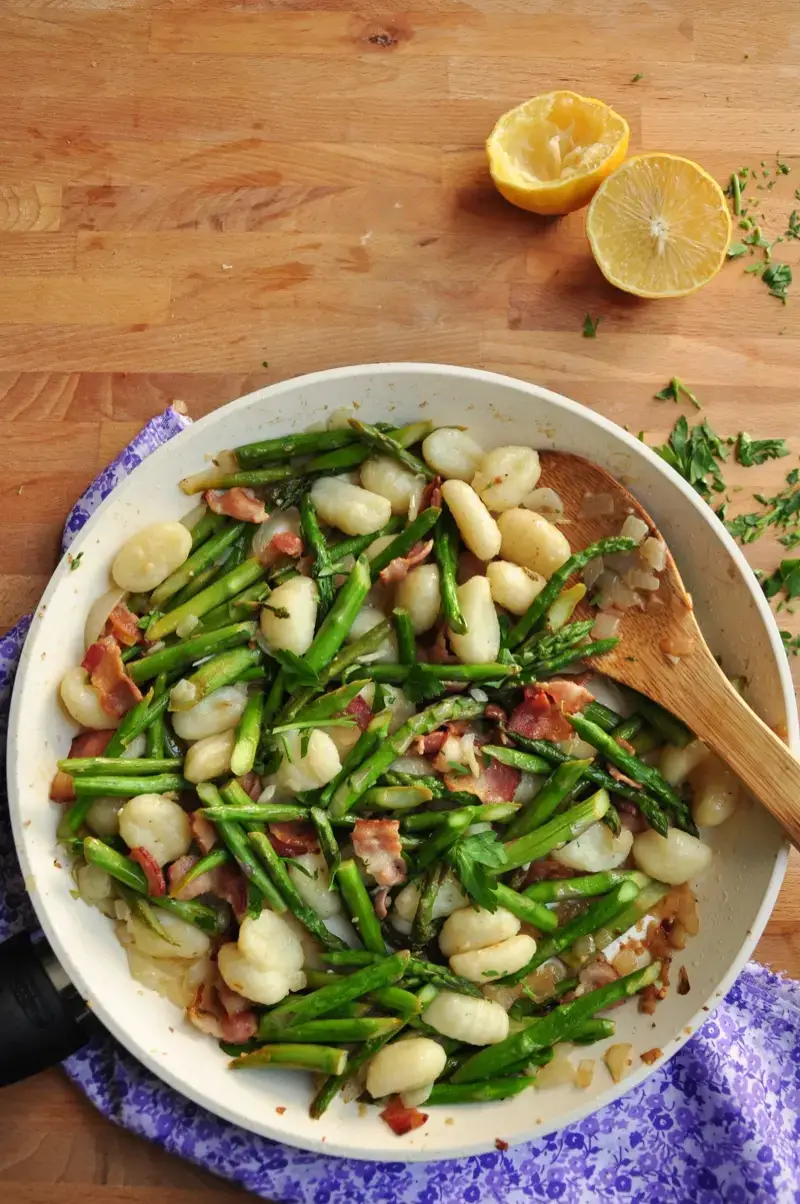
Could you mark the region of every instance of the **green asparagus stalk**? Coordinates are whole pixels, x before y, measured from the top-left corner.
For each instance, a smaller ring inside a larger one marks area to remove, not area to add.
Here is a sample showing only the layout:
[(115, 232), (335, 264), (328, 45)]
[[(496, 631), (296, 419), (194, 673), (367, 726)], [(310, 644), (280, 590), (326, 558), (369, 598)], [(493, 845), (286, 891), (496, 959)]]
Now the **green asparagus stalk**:
[(433, 912), (438, 892), (447, 873), (447, 867), (438, 861), (427, 869), (420, 883), (420, 895), (411, 930), (411, 948), (415, 953), (424, 949), (433, 938)]
[(250, 695), (236, 731), (236, 741), (231, 759), (231, 773), (237, 777), (245, 775), (252, 770), (256, 757), (259, 742), (265, 695), (263, 689), (258, 689)]
[(417, 659), (415, 634), (408, 610), (404, 608), (394, 608), (393, 616), (399, 656), (401, 664), (411, 666), (415, 664)]
[(421, 812), (403, 818), (403, 831), (426, 831), (430, 829), (454, 824), (459, 833), (465, 827), (476, 822), (507, 822), (515, 816), (520, 809), (520, 804), (510, 803), (484, 804), (478, 803), (461, 806), (458, 810)]
[[(272, 910), (280, 914), (284, 913), (287, 909), (286, 903), (255, 856), (243, 828), (232, 818), (214, 820), (215, 826), (221, 838), (238, 864), (248, 882), (254, 883)], [(207, 808), (222, 811), (226, 808), (220, 792), (213, 783), (203, 782), (196, 787), (198, 795)]]
[(348, 428), (303, 433), (263, 440), (244, 445), (235, 449), (235, 453), (240, 469), (260, 468), (269, 463), (286, 461), (291, 457), (338, 449), (357, 442), (356, 433)]
[(594, 932), (596, 951), (602, 951), (618, 937), (640, 922), (651, 910), (671, 890), (668, 885), (649, 879), (640, 890), (639, 894), (624, 910), (617, 913)]
[(570, 797), (584, 776), (591, 762), (587, 760), (568, 761), (554, 770), (536, 795), (520, 812), (506, 834), (508, 839), (513, 839), (523, 836), (537, 828), (550, 819), (566, 799)]
[(354, 747), (345, 757), (340, 771), (332, 781), (323, 790), (320, 797), (320, 805), (327, 807), (336, 791), (352, 772), (370, 758), (379, 747), (387, 735), (392, 716), (392, 711), (388, 708), (375, 714), (365, 730), (361, 733)]
[(511, 1098), (536, 1085), (535, 1078), (523, 1076), (499, 1078), (467, 1083), (436, 1082), (426, 1100), (426, 1105), (453, 1105), (465, 1103), (486, 1102)]
[(231, 856), (227, 848), (213, 848), (196, 862), (169, 890), (169, 895), (174, 898), (178, 898), (185, 888), (203, 874), (209, 872), (231, 861)]
[(197, 635), (149, 654), (131, 664), (128, 673), (134, 682), (140, 683), (157, 677), (162, 673), (171, 673), (182, 670), (208, 657), (250, 642), (255, 637), (258, 627), (257, 622), (245, 621), (222, 627)]
[(370, 564), (371, 581), (376, 581), (381, 573), (394, 559), (405, 557), (417, 543), (424, 539), (436, 524), (441, 514), (441, 509), (437, 507), (429, 507), (424, 510), (384, 549), (373, 558)]
[(523, 892), (527, 898), (543, 903), (585, 898), (606, 894), (622, 882), (628, 880), (634, 881), (641, 890), (649, 880), (647, 876), (638, 871), (620, 870), (611, 870), (574, 878), (546, 880), (534, 883)]
[(457, 578), (458, 552), (460, 536), (454, 520), (449, 510), (444, 510), (441, 519), (436, 528), (434, 538), (434, 551), (439, 569), (443, 614), (449, 629), (457, 634), (466, 634), (467, 625), (460, 608), (457, 592)]
[(391, 624), (388, 619), (377, 624), (360, 637), (348, 645), (343, 646), (319, 676), (320, 684), (324, 686), (329, 682), (340, 678), (348, 667), (367, 655), (378, 650), (391, 633)]
[(328, 986), (324, 986), (304, 996), (293, 995), (272, 1008), (264, 1017), (264, 1022), (272, 1026), (277, 1022), (282, 1026), (297, 1025), (333, 1012), (343, 1004), (360, 998), (368, 993), (398, 982), (405, 972), (409, 957), (408, 951), (401, 951), (383, 958), (380, 962), (357, 971)]
[(385, 943), (381, 930), (380, 923), (375, 913), (373, 905), (355, 862), (351, 858), (341, 862), (338, 873), (338, 884), (354, 925), (366, 949), (379, 954), (385, 954)]
[(345, 815), (363, 794), (372, 787), (395, 759), (405, 754), (415, 737), (429, 733), (449, 720), (475, 718), (483, 712), (483, 705), (469, 698), (451, 697), (434, 704), (413, 716), (380, 746), (366, 762), (352, 772), (334, 793), (329, 810), (332, 817)]
[(331, 557), (331, 564), (322, 569), (315, 571), (312, 565), (312, 575), (327, 576), (336, 575), (350, 570), (346, 560), (350, 557), (356, 558), (364, 552), (380, 537), (391, 534), (396, 534), (406, 526), (405, 517), (397, 515), (392, 517), (386, 525), (378, 530), (367, 534), (347, 538), (329, 547), (329, 553)]
[[(284, 864), (266, 835), (257, 831), (249, 831), (248, 839), (268, 871), (272, 881), (294, 915), (307, 930), (313, 936), (326, 948), (333, 949), (344, 947), (344, 941), (329, 930), (315, 910), (304, 902), (292, 880)], [(221, 791), (224, 798), (232, 802), (239, 792), (232, 789), (237, 783), (231, 783)]]
[[(663, 742), (683, 748), (695, 739), (694, 735), (686, 725), (664, 708), (643, 695), (637, 694), (637, 709), (657, 735), (661, 737)], [(592, 717), (587, 714), (587, 719)]]
[(165, 774), (147, 776), (85, 776), (74, 779), (74, 788), (76, 799), (93, 799), (104, 796), (109, 796), (129, 798), (140, 794), (177, 792), (192, 789), (191, 784), (178, 774)]
[(558, 920), (556, 914), (543, 905), (530, 898), (525, 893), (521, 894), (502, 883), (496, 883), (496, 903), (527, 923), (531, 924), (543, 932), (552, 932), (558, 927)]
[(237, 647), (213, 657), (206, 661), (191, 675), (183, 680), (187, 683), (178, 695), (174, 687), (170, 697), (170, 708), (184, 710), (189, 709), (209, 694), (224, 686), (240, 681), (246, 671), (260, 664), (263, 655), (258, 648), (244, 647)]
[(481, 746), (481, 753), (503, 764), (517, 768), (524, 772), (535, 774), (550, 774), (551, 770), (550, 762), (533, 754), (522, 752), (512, 747), (488, 744)]
[(423, 476), (426, 480), (432, 480), (435, 474), (422, 460), (411, 453), (395, 438), (372, 425), (353, 418), (348, 421), (358, 438), (380, 454), (393, 458), (410, 470), (414, 474)]
[(322, 575), (324, 569), (329, 568), (332, 562), (327, 542), (319, 523), (315, 504), (310, 493), (306, 492), (301, 499), (300, 510), (301, 528), (306, 545), (314, 557), (311, 569), (312, 575), (317, 578), (319, 613), (319, 618), (325, 618), (333, 602), (334, 595), (333, 580), (331, 576)]
[(295, 803), (256, 803), (247, 801), (248, 803), (201, 807), (197, 813), (215, 823), (219, 820), (230, 819), (247, 825), (308, 819), (310, 815), (308, 808)]
[(630, 551), (636, 546), (636, 540), (617, 536), (604, 539), (572, 555), (552, 576), (545, 587), (533, 601), (527, 611), (511, 630), (509, 637), (509, 646), (512, 650), (525, 641), (536, 628), (562, 590), (570, 576), (584, 568), (589, 561), (597, 557)]
[(269, 1044), (239, 1056), (229, 1063), (230, 1069), (262, 1069), (269, 1066), (276, 1066), (283, 1069), (295, 1069), (310, 1070), (316, 1073), (339, 1075), (343, 1073), (348, 1061), (347, 1051), (330, 1046), (311, 1044)]
[[(165, 749), (165, 716), (163, 712), (156, 716), (146, 730), (146, 757), (152, 759), (164, 759)], [(167, 692), (167, 675), (163, 673), (158, 675), (155, 683), (154, 696), (159, 698)]]
[(661, 972), (661, 962), (655, 962), (641, 970), (608, 984), (554, 1009), (547, 1016), (529, 1021), (522, 1030), (513, 1034), (500, 1043), (480, 1051), (455, 1071), (451, 1081), (467, 1083), (495, 1077), (503, 1074), (507, 1068), (539, 1050), (569, 1039), (572, 1032), (589, 1017), (612, 1004), (632, 996), (658, 980)]
[(613, 650), (620, 642), (618, 638), (614, 637), (572, 647), (546, 660), (536, 661), (531, 664), (520, 674), (519, 684), (523, 685), (546, 679), (577, 661), (601, 656)]
[(406, 973), (408, 977), (415, 977), (438, 988), (452, 991), (461, 994), (482, 998), (482, 992), (478, 986), (453, 972), (446, 967), (420, 958), (412, 957), (408, 960)]
[(356, 561), (347, 580), (336, 596), (330, 611), (317, 632), (311, 645), (303, 659), (308, 666), (318, 673), (329, 664), (339, 650), (370, 589), (370, 566), (366, 556), (362, 555)]
[(520, 671), (518, 666), (499, 663), (471, 664), (446, 664), (442, 665), (420, 662), (412, 666), (407, 664), (382, 663), (366, 666), (364, 671), (372, 680), (394, 684), (402, 684), (412, 677), (417, 680), (426, 681), (437, 684), (443, 682), (472, 682), (493, 681), (516, 676)]
[(183, 564), (154, 589), (150, 597), (150, 609), (163, 610), (165, 604), (187, 586), (191, 584), (200, 572), (206, 569), (241, 536), (246, 524), (232, 519), (229, 523), (217, 530), (194, 551)]
[[(644, 717), (637, 712), (625, 719), (621, 719), (619, 723), (608, 729), (615, 740), (619, 742), (623, 739), (630, 742), (641, 732), (644, 726)], [(586, 717), (597, 723), (598, 721), (588, 706), (584, 712)], [(597, 724), (606, 730), (603, 723)]]
[(338, 843), (327, 813), (320, 807), (314, 807), (310, 808), (310, 815), (315, 827), (321, 850), (326, 860), (329, 870), (330, 889), (334, 890), (334, 881), (341, 864), (341, 855)]
[(382, 1036), (391, 1037), (403, 1027), (404, 1021), (393, 1017), (367, 1017), (363, 1018), (326, 1018), (287, 1028), (276, 1027), (271, 1032), (266, 1024), (261, 1025), (261, 1038), (271, 1042), (309, 1044), (320, 1043), (325, 1044), (362, 1042)]
[(528, 666), (541, 662), (546, 662), (571, 650), (582, 644), (591, 631), (594, 624), (594, 619), (573, 622), (556, 631), (544, 629), (535, 633), (516, 650), (515, 656), (523, 665)]
[(359, 808), (367, 809), (374, 808), (385, 811), (405, 812), (413, 810), (433, 797), (429, 789), (422, 787), (400, 786), (390, 786), (386, 787), (374, 787), (361, 796), (359, 803)]
[(572, 947), (578, 939), (593, 934), (626, 909), (639, 893), (638, 885), (633, 880), (625, 880), (615, 887), (607, 894), (600, 897), (582, 913), (539, 942), (533, 957), (526, 966), (500, 980), (506, 985), (512, 985), (523, 980), (535, 969), (549, 959)]
[(320, 958), (325, 964), (333, 966), (358, 967), (371, 966), (380, 961), (382, 956), (385, 956), (385, 949), (379, 953), (374, 953), (367, 949), (353, 949), (349, 948), (344, 950), (327, 951), (320, 954)]
[(616, 1027), (614, 1020), (599, 1018), (590, 1018), (585, 1021), (570, 1034), (570, 1041), (575, 1044), (588, 1045), (615, 1035)]
[(585, 718), (596, 724), (606, 732), (611, 733), (624, 721), (622, 716), (612, 709), (594, 699), (583, 709)]
[(610, 805), (609, 793), (601, 788), (588, 799), (581, 802), (561, 814), (557, 815), (540, 827), (506, 844), (507, 863), (498, 872), (504, 873), (545, 856), (559, 845), (575, 838), (605, 815)]
[(112, 758), (120, 756), (135, 737), (145, 731), (155, 719), (166, 710), (168, 702), (168, 693), (154, 698), (154, 690), (149, 690), (143, 697), (123, 718), (118, 729), (114, 732), (105, 750), (105, 756)]
[(226, 523), (225, 517), (207, 508), (206, 511), (191, 528), (190, 532), (192, 540), (191, 551), (195, 550)]
[(189, 601), (165, 614), (147, 629), (146, 636), (149, 642), (153, 642), (173, 633), (180, 624), (191, 614), (201, 618), (211, 610), (234, 597), (244, 589), (263, 577), (263, 567), (257, 558), (250, 558), (216, 581)]
[(182, 758), (132, 758), (99, 756), (82, 758), (68, 758), (57, 762), (59, 769), (75, 777), (84, 777), (101, 775), (126, 776), (145, 776), (149, 775), (175, 773), (182, 767)]

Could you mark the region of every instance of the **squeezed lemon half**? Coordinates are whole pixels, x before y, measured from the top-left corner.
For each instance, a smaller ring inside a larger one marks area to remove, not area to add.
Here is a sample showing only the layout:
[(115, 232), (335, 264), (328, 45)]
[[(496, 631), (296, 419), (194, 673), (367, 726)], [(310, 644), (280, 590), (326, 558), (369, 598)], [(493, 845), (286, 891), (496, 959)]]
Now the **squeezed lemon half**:
[(623, 162), (629, 142), (629, 126), (621, 116), (603, 102), (568, 91), (556, 91), (533, 98), (504, 114), (497, 122), (486, 144), (491, 176), (498, 190), (510, 202), (526, 210), (543, 215), (565, 214), (585, 206), (606, 177)]
[(629, 159), (604, 181), (595, 194), (587, 214), (586, 229), (595, 260), (609, 282), (623, 290), (645, 298), (677, 297), (692, 293), (713, 279), (724, 263), (731, 233), (731, 219), (723, 193), (717, 182), (697, 164), (685, 158), (654, 152)]

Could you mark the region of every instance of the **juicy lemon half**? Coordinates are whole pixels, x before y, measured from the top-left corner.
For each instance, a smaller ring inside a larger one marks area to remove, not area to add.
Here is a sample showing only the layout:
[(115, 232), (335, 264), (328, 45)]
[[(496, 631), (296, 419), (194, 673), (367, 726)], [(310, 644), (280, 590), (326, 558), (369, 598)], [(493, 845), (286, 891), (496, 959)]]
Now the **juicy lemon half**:
[(570, 91), (557, 91), (533, 98), (501, 116), (487, 141), (486, 146), (492, 180), (505, 199), (526, 210), (543, 215), (564, 214), (586, 206), (603, 180), (624, 161), (629, 141), (629, 126), (620, 115), (599, 100), (584, 97)]
[(608, 281), (623, 290), (645, 298), (677, 297), (689, 294), (706, 284), (723, 267), (731, 233), (731, 219), (722, 190), (715, 180), (692, 160), (657, 152), (629, 159), (602, 183), (591, 203), (586, 220), (586, 229), (594, 258)]

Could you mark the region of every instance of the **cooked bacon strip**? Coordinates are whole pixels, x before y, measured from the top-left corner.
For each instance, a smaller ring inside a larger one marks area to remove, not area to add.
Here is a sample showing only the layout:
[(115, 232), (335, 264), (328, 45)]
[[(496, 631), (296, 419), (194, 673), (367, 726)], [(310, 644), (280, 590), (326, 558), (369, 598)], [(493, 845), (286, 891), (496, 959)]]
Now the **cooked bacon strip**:
[(214, 870), (214, 883), (212, 893), (221, 899), (229, 903), (237, 919), (241, 921), (247, 909), (248, 902), (247, 891), (247, 883), (242, 872), (238, 867), (231, 864), (225, 864)]
[(584, 709), (590, 702), (594, 701), (594, 696), (578, 679), (558, 679), (548, 682), (541, 682), (537, 683), (538, 688), (544, 690), (554, 701), (558, 703), (566, 714), (573, 714)]
[(238, 783), (253, 802), (257, 801), (262, 791), (262, 786), (260, 776), (253, 771), (251, 771), (237, 779)]
[(296, 559), (303, 555), (304, 549), (304, 545), (300, 536), (290, 531), (276, 533), (270, 541), (269, 547), (278, 553)]
[(345, 714), (354, 717), (357, 725), (362, 732), (366, 729), (372, 718), (372, 711), (368, 703), (361, 695), (357, 695), (348, 705), (345, 710)]
[(381, 886), (373, 897), (373, 904), (376, 915), (379, 919), (385, 919), (388, 914), (388, 903), (390, 888), (387, 886)]
[(585, 966), (579, 972), (579, 982), (590, 991), (617, 980), (620, 976), (613, 966), (609, 963), (603, 954), (599, 953)]
[(553, 858), (548, 856), (532, 863), (526, 871), (524, 884), (526, 887), (540, 881), (574, 877), (575, 870), (558, 862)]
[(521, 772), (516, 768), (507, 766), (496, 760), (489, 760), (479, 757), (481, 764), (481, 775), (477, 779), (470, 773), (469, 775), (445, 774), (444, 781), (448, 790), (465, 792), (476, 795), (482, 803), (512, 802), (521, 780)]
[(436, 476), (433, 480), (427, 483), (424, 488), (420, 497), (419, 508), (420, 513), (426, 509), (431, 507), (440, 508), (442, 504), (442, 495), (441, 491), (442, 479), (440, 476)]
[(127, 647), (131, 647), (143, 640), (144, 636), (139, 627), (137, 616), (131, 612), (124, 603), (120, 602), (112, 610), (106, 622), (105, 634), (115, 638), (118, 643)]
[(446, 727), (423, 736), (416, 736), (409, 752), (413, 755), (432, 757), (436, 756), (441, 750), (448, 738), (449, 734)]
[(354, 852), (363, 862), (368, 873), (372, 874), (379, 885), (390, 887), (404, 881), (406, 877), (406, 866), (402, 856), (402, 849), (399, 832), (399, 820), (383, 819), (372, 820), (358, 818), (353, 829), (352, 840)]
[(89, 674), (91, 683), (98, 691), (102, 708), (108, 714), (114, 717), (123, 717), (142, 697), (139, 687), (127, 676), (122, 660), (120, 648), (115, 639), (109, 636), (104, 636), (89, 647), (83, 659), (82, 666)]
[(626, 775), (615, 766), (608, 764), (608, 771), (614, 779), (631, 787), (637, 789), (642, 789), (642, 784), (634, 780)]
[(203, 854), (208, 853), (218, 841), (218, 834), (213, 824), (203, 816), (193, 811), (189, 816), (190, 827), (195, 841)]
[(484, 716), (487, 720), (491, 720), (504, 725), (507, 721), (507, 717), (505, 711), (498, 704), (490, 703), (485, 707)]
[(148, 894), (153, 897), (163, 896), (166, 892), (166, 884), (162, 870), (158, 863), (151, 853), (145, 847), (136, 847), (129, 850), (131, 859), (141, 867), (147, 880)]
[[(81, 733), (72, 740), (68, 756), (72, 758), (101, 756), (113, 734), (112, 730), (92, 730)], [(74, 781), (71, 775), (59, 769), (52, 780), (49, 798), (55, 802), (70, 802), (75, 800)]]
[(265, 521), (269, 516), (262, 500), (249, 488), (235, 487), (227, 490), (209, 490), (205, 492), (204, 499), (209, 508), (217, 514), (229, 516), (239, 520), (259, 524)]
[(272, 822), (268, 826), (269, 838), (276, 852), (283, 857), (292, 857), (306, 853), (319, 852), (319, 845), (317, 835), (312, 824), (301, 820)]
[(380, 1116), (396, 1135), (401, 1136), (425, 1124), (429, 1116), (416, 1108), (409, 1108), (404, 1106), (399, 1096), (394, 1096), (380, 1114)]
[(199, 987), (191, 1004), (187, 1010), (187, 1017), (193, 1025), (205, 1033), (219, 1039), (238, 1044), (248, 1041), (256, 1034), (258, 1027), (257, 1017), (249, 1007), (249, 1002), (226, 986), (221, 979), (215, 983), (204, 983)]
[(392, 560), (387, 567), (380, 572), (380, 579), (383, 584), (392, 584), (405, 580), (410, 570), (422, 564), (430, 555), (433, 549), (433, 539), (423, 543), (417, 543), (405, 557), (397, 557)]
[(580, 710), (593, 700), (593, 695), (583, 686), (573, 681), (555, 680), (535, 684), (525, 688), (524, 700), (513, 711), (509, 724), (509, 731), (518, 733), (529, 739), (542, 739), (556, 741), (569, 739), (574, 732), (564, 716)]

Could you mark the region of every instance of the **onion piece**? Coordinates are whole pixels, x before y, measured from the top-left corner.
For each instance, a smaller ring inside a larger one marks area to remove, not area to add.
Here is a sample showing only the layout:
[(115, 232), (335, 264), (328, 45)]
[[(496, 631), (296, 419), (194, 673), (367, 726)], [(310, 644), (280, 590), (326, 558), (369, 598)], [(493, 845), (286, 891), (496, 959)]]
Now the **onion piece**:
[(614, 515), (614, 495), (603, 493), (587, 493), (583, 497), (579, 511), (579, 518), (586, 518)]
[(179, 521), (190, 531), (195, 527), (200, 520), (206, 514), (208, 507), (203, 503), (199, 503), (184, 515)]
[(581, 1089), (586, 1089), (590, 1087), (592, 1083), (594, 1075), (595, 1059), (582, 1059), (578, 1064), (575, 1079), (575, 1085)]
[(620, 533), (621, 537), (634, 539), (640, 545), (649, 533), (648, 524), (634, 514), (629, 514), (626, 518), (622, 526)]
[(239, 463), (235, 452), (230, 449), (224, 449), (214, 454), (213, 458), (213, 462), (222, 473), (227, 474), (231, 474), (239, 471)]
[(523, 501), (523, 506), (538, 513), (551, 522), (556, 523), (564, 519), (564, 504), (559, 494), (550, 487), (541, 487), (533, 490)]
[(659, 645), (660, 649), (666, 656), (678, 658), (689, 655), (693, 652), (695, 645), (694, 637), (691, 633), (677, 630), (662, 638)]
[(625, 1075), (632, 1065), (632, 1043), (618, 1043), (609, 1047), (604, 1054), (603, 1059), (615, 1084), (621, 1082)]
[(591, 631), (591, 636), (592, 640), (599, 640), (616, 637), (619, 630), (621, 616), (613, 611), (605, 611), (598, 616)]
[(293, 507), (285, 510), (277, 510), (270, 514), (266, 521), (258, 525), (251, 542), (251, 555), (260, 560), (275, 535), (281, 533), (289, 533), (299, 535), (301, 528), (299, 511)]
[(199, 617), (195, 613), (190, 613), (177, 625), (175, 632), (179, 639), (184, 639), (191, 635), (191, 634), (200, 623)]
[(587, 589), (591, 589), (602, 575), (605, 567), (604, 562), (602, 557), (595, 557), (587, 563), (583, 570), (582, 577)]
[(649, 566), (653, 571), (658, 572), (662, 571), (666, 565), (667, 550), (664, 542), (654, 537), (648, 537), (641, 545), (639, 554), (641, 560)]
[(575, 1083), (575, 1068), (569, 1059), (565, 1054), (557, 1053), (551, 1062), (541, 1068), (532, 1070), (531, 1077), (535, 1077), (535, 1084), (537, 1088), (558, 1087)]
[(624, 580), (627, 585), (634, 590), (655, 591), (659, 589), (660, 585), (659, 579), (655, 574), (639, 569), (632, 569), (625, 576)]
[(125, 591), (116, 587), (109, 590), (96, 599), (90, 608), (86, 618), (84, 630), (84, 641), (86, 650), (103, 635), (106, 623), (112, 611), (127, 596)]

